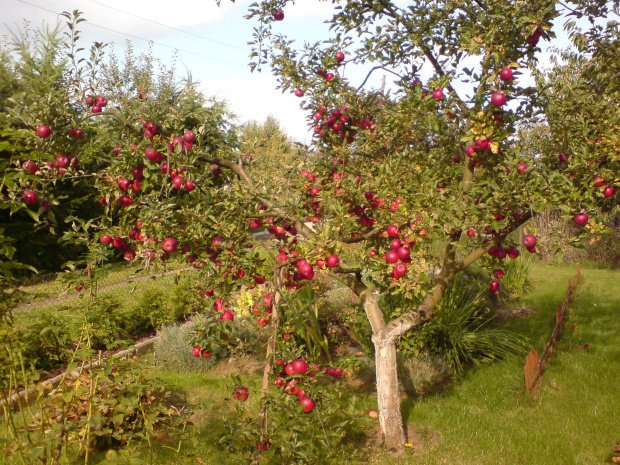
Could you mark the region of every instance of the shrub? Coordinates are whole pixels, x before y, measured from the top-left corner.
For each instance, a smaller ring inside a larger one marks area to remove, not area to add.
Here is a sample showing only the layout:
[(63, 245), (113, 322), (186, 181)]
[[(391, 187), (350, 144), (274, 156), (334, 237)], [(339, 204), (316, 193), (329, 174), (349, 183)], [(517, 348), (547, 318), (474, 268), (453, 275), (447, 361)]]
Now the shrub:
[(403, 390), (410, 396), (421, 396), (432, 392), (443, 383), (450, 378), (452, 372), (445, 359), (441, 354), (431, 354), (427, 352), (421, 352), (417, 357), (406, 357), (400, 354), (398, 361), (398, 368), (399, 380), (401, 380)]
[(155, 342), (155, 356), (157, 364), (166, 369), (182, 372), (193, 371), (200, 371), (205, 369), (206, 363), (204, 358), (196, 357), (192, 355), (192, 347), (189, 341), (192, 334), (195, 329), (196, 324), (193, 319), (185, 323), (165, 325), (161, 327), (157, 334), (157, 338)]
[(417, 331), (402, 338), (400, 347), (404, 355), (417, 357), (423, 350), (427, 350), (432, 354), (440, 354), (445, 357), (447, 363), (454, 372), (461, 373), (466, 365), (473, 365), (491, 362), (524, 352), (527, 346), (525, 340), (515, 333), (492, 327), (494, 312), (486, 298), (487, 292), (483, 290), (468, 289), (462, 286), (463, 281), (459, 280), (449, 286), (444, 297), (435, 310), (436, 317)]

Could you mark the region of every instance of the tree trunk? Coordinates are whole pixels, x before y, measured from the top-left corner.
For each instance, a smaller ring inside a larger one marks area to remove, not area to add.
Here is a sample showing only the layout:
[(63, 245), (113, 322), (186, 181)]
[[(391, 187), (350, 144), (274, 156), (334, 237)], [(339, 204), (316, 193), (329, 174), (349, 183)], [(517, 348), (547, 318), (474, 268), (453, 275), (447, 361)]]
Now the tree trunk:
[(369, 289), (361, 294), (364, 309), (373, 330), (373, 343), (375, 347), (375, 359), (377, 392), (380, 426), (383, 443), (390, 452), (400, 452), (404, 451), (405, 438), (400, 403), (400, 396), (398, 382), (396, 350), (396, 346), (393, 339), (387, 339), (383, 331), (386, 326), (382, 312), (379, 306), (379, 292), (373, 289)]
[(404, 445), (406, 441), (400, 403), (400, 395), (398, 382), (396, 346), (394, 342), (380, 338), (378, 334), (374, 334), (373, 341), (375, 349), (376, 379), (380, 426), (382, 438), (386, 448), (391, 452), (400, 452), (404, 450)]

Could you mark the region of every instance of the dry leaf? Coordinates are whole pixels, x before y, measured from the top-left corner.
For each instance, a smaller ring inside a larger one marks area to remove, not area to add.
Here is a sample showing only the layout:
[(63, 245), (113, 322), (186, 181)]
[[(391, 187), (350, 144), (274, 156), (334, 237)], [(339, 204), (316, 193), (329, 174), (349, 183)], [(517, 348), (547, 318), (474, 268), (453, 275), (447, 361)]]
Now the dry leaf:
[(550, 383), (549, 381), (549, 386), (554, 389), (559, 391), (560, 389), (559, 387), (555, 382), (551, 381)]
[(578, 323), (575, 323), (571, 325), (571, 330), (575, 330), (577, 329), (579, 325)]
[(586, 344), (581, 345), (576, 348), (578, 350), (585, 350), (588, 346), (589, 348), (590, 343), (586, 343)]

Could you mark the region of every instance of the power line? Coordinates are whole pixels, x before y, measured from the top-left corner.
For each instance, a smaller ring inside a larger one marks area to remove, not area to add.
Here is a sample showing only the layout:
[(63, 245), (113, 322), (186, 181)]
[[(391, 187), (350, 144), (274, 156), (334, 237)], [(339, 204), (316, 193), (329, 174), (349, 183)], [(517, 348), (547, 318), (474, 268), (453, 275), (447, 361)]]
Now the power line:
[(125, 14), (141, 19), (145, 21), (165, 27), (186, 34), (228, 47), (238, 50), (246, 52), (246, 49), (230, 44), (216, 40), (178, 28), (140, 16), (130, 12), (123, 10), (117, 8), (103, 3), (96, 0), (89, 0), (89, 1)]
[[(234, 66), (246, 67), (237, 63), (234, 63), (210, 56), (204, 55), (199, 53), (160, 43), (155, 41), (151, 39), (145, 39), (141, 37), (129, 34), (99, 25), (86, 21), (86, 24), (129, 37), (147, 42), (151, 42), (157, 45), (175, 50), (182, 52), (191, 54), (212, 60), (227, 64)], [(17, 0), (17, 1), (54, 14), (58, 16), (59, 13), (29, 2), (22, 0)]]

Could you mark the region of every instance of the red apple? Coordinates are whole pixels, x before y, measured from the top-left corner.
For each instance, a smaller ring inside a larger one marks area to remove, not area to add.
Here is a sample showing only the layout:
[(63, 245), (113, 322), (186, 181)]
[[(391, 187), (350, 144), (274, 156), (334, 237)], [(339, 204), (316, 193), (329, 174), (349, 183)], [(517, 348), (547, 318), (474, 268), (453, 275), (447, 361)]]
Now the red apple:
[(237, 386), (235, 389), (234, 394), (234, 398), (239, 401), (244, 402), (248, 399), (249, 394), (249, 390), (246, 387), (242, 386)]
[(39, 168), (38, 167), (34, 162), (28, 160), (23, 163), (22, 166), (23, 169), (28, 171), (33, 175), (37, 172)]
[(226, 311), (225, 310), (220, 318), (220, 320), (223, 320), (234, 321), (234, 315), (231, 311), (227, 310)]
[(200, 357), (202, 352), (202, 350), (200, 346), (195, 346), (194, 348), (193, 346), (192, 355), (195, 357)]
[(172, 184), (173, 188), (177, 189), (181, 189), (185, 183), (185, 179), (183, 177), (179, 176), (175, 176), (172, 180)]
[(186, 130), (183, 136), (183, 140), (188, 143), (192, 143), (195, 139), (195, 135), (193, 131), (189, 130)]
[(82, 130), (78, 128), (72, 128), (70, 131), (71, 136), (77, 139), (81, 138), (84, 134)]
[(190, 192), (194, 190), (195, 190), (196, 187), (194, 183), (193, 182), (188, 180), (185, 184), (185, 189)]
[(132, 184), (132, 182), (126, 179), (122, 178), (121, 177), (118, 181), (118, 185), (120, 189), (124, 192), (127, 191)]
[(398, 237), (400, 232), (398, 227), (395, 225), (389, 225), (387, 228), (387, 233), (389, 237), (396, 238)]
[(284, 14), (282, 10), (275, 10), (273, 13), (273, 19), (276, 21), (282, 21), (284, 18)]
[(328, 257), (327, 258), (326, 262), (328, 267), (333, 268), (339, 266), (340, 262), (339, 257), (336, 255), (333, 254)]
[(336, 60), (338, 63), (342, 63), (343, 62), (345, 58), (345, 54), (343, 52), (339, 51), (340, 52), (336, 52), (335, 56)]
[(70, 164), (70, 162), (69, 158), (63, 155), (61, 155), (56, 158), (56, 163), (59, 168), (68, 168)]
[(558, 158), (560, 162), (567, 162), (568, 158), (568, 154), (564, 152), (561, 152), (558, 154)]
[(315, 407), (315, 403), (311, 398), (306, 396), (307, 397), (302, 397), (299, 402), (299, 404), (303, 407), (303, 411), (307, 413), (311, 412)]
[(45, 125), (39, 125), (37, 129), (37, 134), (40, 138), (45, 139), (51, 136), (51, 130), (49, 126)]
[(436, 100), (442, 100), (444, 96), (443, 90), (440, 88), (433, 90), (432, 97)]
[(308, 369), (308, 365), (306, 361), (300, 359), (296, 359), (291, 365), (294, 372), (294, 373), (298, 374), (302, 374), (306, 373)]
[(525, 163), (519, 163), (517, 166), (518, 173), (521, 174), (528, 168), (528, 165)]
[(103, 107), (107, 106), (108, 101), (107, 100), (105, 97), (101, 96), (97, 96), (95, 101), (96, 105), (97, 105), (103, 108)]
[(513, 72), (511, 68), (504, 68), (500, 71), (499, 76), (502, 81), (508, 81), (512, 79), (513, 77)]
[(296, 97), (302, 97), (304, 94), (303, 90), (301, 88), (297, 88), (294, 93)]
[(98, 105), (94, 105), (91, 110), (92, 113), (101, 113), (102, 111), (102, 107)]
[(529, 45), (536, 46), (539, 41), (542, 34), (542, 29), (541, 27), (537, 27), (534, 32), (527, 37), (527, 42)]
[(161, 244), (161, 247), (164, 251), (169, 253), (177, 251), (178, 243), (174, 238), (170, 238), (165, 239)]
[(500, 286), (500, 282), (494, 280), (490, 282), (490, 290), (491, 294), (495, 294), (498, 290)]
[(593, 181), (598, 181), (594, 183), (594, 187), (601, 187), (605, 185), (605, 181), (603, 177), (598, 175), (596, 176), (594, 176)]
[(536, 236), (529, 234), (523, 238), (523, 244), (528, 248), (536, 246), (537, 240)]
[(399, 261), (399, 257), (397, 252), (395, 251), (389, 251), (385, 256), (386, 261), (389, 263), (393, 264), (398, 262)]
[(576, 214), (573, 219), (576, 224), (582, 226), (587, 224), (589, 220), (589, 216), (586, 214)]
[(398, 256), (401, 260), (407, 260), (409, 257), (410, 259), (410, 249), (405, 247), (400, 247), (396, 252)]
[(503, 106), (506, 102), (506, 96), (501, 92), (496, 92), (492, 94), (491, 99), (491, 104), (494, 106)]
[(519, 250), (514, 247), (510, 247), (508, 254), (508, 256), (512, 259), (513, 259), (517, 258), (520, 254)]
[(472, 229), (467, 231), (467, 236), (472, 237), (474, 237), (476, 233), (475, 230)]
[(158, 151), (153, 147), (147, 147), (145, 150), (145, 157), (151, 161), (156, 161), (158, 160), (160, 155)]
[(102, 244), (108, 244), (112, 243), (113, 240), (111, 236), (109, 235), (105, 235), (101, 237), (99, 239)]
[(603, 195), (608, 198), (612, 197), (613, 196), (615, 192), (615, 188), (612, 186), (607, 186), (603, 191)]
[(325, 79), (328, 81), (329, 81), (333, 80), (335, 76), (334, 75), (333, 73), (328, 73), (325, 75)]
[(407, 268), (405, 264), (403, 263), (399, 263), (395, 265), (393, 272), (393, 276), (397, 279), (403, 276), (407, 273)]
[(504, 276), (504, 271), (501, 269), (495, 269), (493, 272), (493, 276), (497, 279), (502, 279)]
[(22, 197), (26, 204), (33, 204), (37, 202), (37, 197), (36, 193), (30, 190), (24, 190), (22, 193)]

